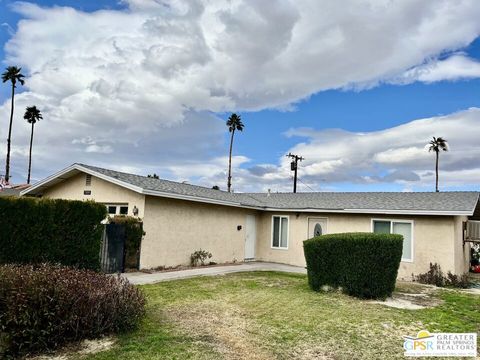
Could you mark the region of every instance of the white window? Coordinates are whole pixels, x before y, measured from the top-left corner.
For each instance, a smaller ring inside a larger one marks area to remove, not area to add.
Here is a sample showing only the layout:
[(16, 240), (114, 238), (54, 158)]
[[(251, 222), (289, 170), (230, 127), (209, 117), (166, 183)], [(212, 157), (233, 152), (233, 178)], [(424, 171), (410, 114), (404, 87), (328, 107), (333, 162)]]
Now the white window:
[(413, 261), (413, 221), (405, 220), (387, 220), (379, 219), (377, 220), (372, 220), (372, 229), (374, 233), (399, 234), (404, 236), (403, 244), (402, 261), (411, 262)]
[(108, 215), (114, 216), (115, 215), (127, 215), (128, 213), (128, 205), (126, 204), (106, 204)]
[(272, 248), (288, 249), (288, 242), (289, 224), (289, 220), (288, 216), (272, 216)]

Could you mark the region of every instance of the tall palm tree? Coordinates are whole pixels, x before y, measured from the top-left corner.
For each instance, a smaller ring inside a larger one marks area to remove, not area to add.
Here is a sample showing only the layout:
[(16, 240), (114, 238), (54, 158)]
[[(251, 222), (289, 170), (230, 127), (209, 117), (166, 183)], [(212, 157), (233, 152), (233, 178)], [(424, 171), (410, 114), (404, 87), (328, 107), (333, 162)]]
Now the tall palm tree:
[(14, 109), (14, 100), (16, 84), (18, 81), (22, 85), (24, 85), (24, 76), (21, 72), (21, 68), (14, 66), (8, 66), (2, 76), (2, 82), (10, 81), (12, 86), (11, 95), (11, 110), (7, 143), (7, 150), (6, 165), (5, 180), (8, 182), (10, 175), (10, 162), (11, 140), (11, 136), (13, 119)]
[(241, 131), (243, 131), (244, 127), (244, 125), (241, 120), (241, 116), (234, 113), (232, 113), (230, 117), (228, 119), (226, 123), (228, 127), (231, 134), (230, 146), (229, 155), (229, 163), (228, 176), (227, 187), (229, 193), (231, 190), (231, 169), (232, 151), (234, 135), (236, 130)]
[(439, 192), (438, 182), (439, 176), (439, 155), (440, 151), (448, 151), (448, 147), (447, 140), (441, 137), (435, 138), (437, 137), (433, 137), (433, 140), (430, 141), (428, 150), (430, 151), (434, 151), (436, 154), (436, 192)]
[(32, 107), (27, 107), (24, 115), (24, 119), (28, 121), (27, 122), (31, 124), (30, 150), (29, 151), (29, 162), (28, 171), (27, 184), (30, 184), (31, 172), (32, 149), (33, 142), (34, 128), (35, 123), (43, 119), (41, 112), (35, 107), (37, 106), (30, 106)]

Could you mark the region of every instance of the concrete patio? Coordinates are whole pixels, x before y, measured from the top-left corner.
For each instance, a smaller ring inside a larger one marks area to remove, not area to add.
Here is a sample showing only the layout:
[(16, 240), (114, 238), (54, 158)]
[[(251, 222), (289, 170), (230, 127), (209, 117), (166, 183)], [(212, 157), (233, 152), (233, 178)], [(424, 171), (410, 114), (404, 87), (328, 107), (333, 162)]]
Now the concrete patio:
[(222, 266), (200, 267), (191, 269), (167, 271), (151, 273), (140, 272), (126, 273), (120, 275), (128, 280), (133, 284), (139, 285), (150, 284), (166, 281), (182, 279), (201, 276), (208, 276), (221, 275), (238, 272), (261, 271), (275, 271), (295, 273), (306, 274), (306, 268), (276, 263), (260, 262), (248, 262), (246, 263), (235, 264)]

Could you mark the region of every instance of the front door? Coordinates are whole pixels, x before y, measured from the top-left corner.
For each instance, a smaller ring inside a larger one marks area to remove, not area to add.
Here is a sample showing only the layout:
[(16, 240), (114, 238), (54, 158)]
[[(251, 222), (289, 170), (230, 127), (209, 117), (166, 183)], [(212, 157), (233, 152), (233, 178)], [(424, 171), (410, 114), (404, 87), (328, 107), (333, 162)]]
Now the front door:
[(246, 219), (245, 240), (245, 260), (251, 260), (255, 258), (256, 235), (256, 219), (254, 215), (247, 215)]
[(322, 235), (327, 233), (327, 219), (325, 218), (309, 218), (308, 221), (308, 238), (311, 238)]

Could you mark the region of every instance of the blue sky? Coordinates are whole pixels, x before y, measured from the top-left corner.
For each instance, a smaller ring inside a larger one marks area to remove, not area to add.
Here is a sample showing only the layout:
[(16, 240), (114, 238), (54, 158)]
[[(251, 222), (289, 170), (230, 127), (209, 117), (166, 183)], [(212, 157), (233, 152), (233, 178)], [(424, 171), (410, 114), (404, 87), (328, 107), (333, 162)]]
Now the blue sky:
[[(0, 0), (0, 41), (3, 45), (0, 54), (4, 66), (14, 62), (24, 67), (28, 84), (18, 106), (35, 100), (44, 110), (44, 121), (39, 124), (38, 154), (34, 161), (34, 178), (38, 179), (76, 161), (146, 174), (153, 172), (175, 180), (186, 180), (204, 185), (224, 185), (225, 159), (229, 138), (221, 122), (233, 111), (240, 113), (246, 126), (245, 131), (236, 136), (234, 144), (236, 191), (288, 191), (291, 183), (285, 153), (296, 150), (307, 158), (300, 172), (300, 190), (364, 191), (389, 190), (432, 190), (433, 154), (421, 154), (422, 145), (433, 135), (452, 138), (451, 151), (445, 155), (446, 170), (444, 189), (478, 189), (480, 160), (467, 160), (466, 154), (476, 154), (478, 147), (470, 138), (478, 138), (480, 117), (474, 109), (480, 107), (480, 42), (473, 15), (480, 11), (480, 6), (465, 0), (457, 19), (448, 19), (435, 4), (418, 6), (426, 15), (418, 24), (403, 24), (403, 12), (411, 11), (416, 5), (377, 10), (387, 19), (371, 34), (359, 27), (366, 54), (348, 42), (335, 59), (335, 50), (309, 54), (317, 45), (299, 37), (302, 29), (323, 34), (328, 26), (341, 28), (343, 34), (349, 34), (348, 16), (332, 6), (331, 13), (338, 18), (338, 24), (309, 24), (301, 2), (292, 5), (295, 9), (266, 9), (248, 2), (234, 9), (219, 2), (215, 10), (193, 8), (186, 14), (186, 5), (180, 1), (158, 8), (144, 0), (115, 1), (41, 1), (29, 5)], [(115, 89), (108, 88), (108, 97), (102, 101), (102, 115), (98, 115), (96, 99), (107, 92), (104, 81), (116, 68), (103, 75), (101, 70), (119, 63), (118, 57), (128, 53), (134, 58), (151, 50), (154, 57), (142, 59), (142, 63), (159, 84), (148, 103), (131, 91), (133, 84), (127, 73), (139, 70), (122, 66), (113, 81), (120, 79)], [(268, 18), (276, 29), (239, 21), (235, 28), (215, 32), (216, 26), (240, 9), (244, 15), (250, 11), (266, 18), (269, 10), (282, 21)], [(153, 48), (146, 37), (144, 46), (140, 37), (132, 46), (127, 33), (120, 36), (121, 22), (129, 17), (139, 24), (138, 35), (162, 16), (171, 23), (156, 23), (153, 29), (159, 45)], [(435, 30), (412, 40), (402, 50), (402, 36), (393, 30), (389, 37), (377, 39), (378, 32), (390, 32), (388, 20), (405, 26), (405, 36), (418, 33), (420, 25), (430, 21), (431, 11), (436, 11)], [(23, 182), (27, 134), (21, 132), (22, 125), (17, 125), (17, 149), (13, 161), (15, 181)], [(105, 40), (117, 50), (114, 55), (100, 48), (91, 51), (97, 55), (90, 58), (90, 49), (83, 46), (87, 38), (97, 36), (82, 27), (87, 22), (110, 34), (99, 37), (98, 44)], [(66, 81), (76, 79), (53, 95), (49, 84), (52, 74), (48, 69), (67, 74)], [(5, 85), (0, 88), (0, 104), (4, 102), (2, 119), (7, 112), (10, 89)], [(306, 51), (305, 58), (286, 57), (287, 48), (294, 45)], [(455, 27), (458, 19), (471, 26), (449, 39), (447, 35)], [(372, 41), (386, 41), (374, 58), (367, 52)], [(206, 52), (204, 58), (197, 54), (203, 51), (194, 37), (203, 28)], [(263, 34), (258, 38), (235, 32), (244, 25)], [(35, 47), (40, 41), (61, 54), (58, 58)], [(418, 128), (423, 137), (411, 138), (417, 126), (412, 120), (431, 118)], [(119, 111), (122, 121), (110, 113), (131, 101), (133, 106)], [(405, 139), (391, 143), (385, 133), (397, 133)], [(453, 120), (458, 122), (458, 133), (445, 133)], [(246, 47), (243, 54), (236, 54), (230, 43)], [(211, 78), (217, 76), (211, 84), (199, 83), (197, 77)], [(95, 67), (100, 70), (87, 76), (81, 69)], [(16, 24), (22, 19), (28, 25), (20, 32)], [(345, 55), (358, 56), (358, 63), (345, 59)], [(395, 161), (385, 160), (385, 154), (399, 156)], [(354, 156), (343, 148), (355, 145)], [(180, 36), (176, 31), (175, 21), (182, 24)], [(233, 60), (221, 63), (224, 54), (231, 56)], [(68, 106), (82, 107), (82, 115)], [(361, 141), (367, 132), (372, 139), (367, 142)], [(265, 65), (285, 56), (279, 64)], [(52, 152), (52, 144), (65, 151)], [(3, 141), (6, 127), (2, 125), (0, 132)], [(9, 40), (15, 43), (14, 47), (4, 47)], [(410, 154), (421, 153), (418, 161)], [(107, 10), (106, 14), (98, 16), (98, 10)], [(334, 34), (324, 42), (337, 40)], [(208, 67), (209, 62), (215, 63), (214, 71)], [(20, 109), (17, 121), (22, 122)]]

